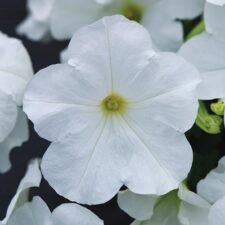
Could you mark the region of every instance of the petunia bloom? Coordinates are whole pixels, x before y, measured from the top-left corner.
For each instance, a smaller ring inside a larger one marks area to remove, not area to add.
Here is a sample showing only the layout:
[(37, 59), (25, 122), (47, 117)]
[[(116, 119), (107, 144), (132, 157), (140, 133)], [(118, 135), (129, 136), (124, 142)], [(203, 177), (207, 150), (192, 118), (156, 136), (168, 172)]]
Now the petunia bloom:
[(28, 127), (27, 120), (24, 114), (19, 107), (21, 106), (24, 92), (27, 85), (33, 73), (31, 62), (28, 54), (25, 48), (22, 43), (18, 39), (10, 38), (2, 33), (0, 33), (0, 172), (5, 172), (9, 170), (11, 165), (10, 166), (9, 156), (10, 150), (14, 147), (19, 146), (28, 139)]
[(195, 94), (195, 90), (199, 82), (198, 71), (190, 64), (174, 53), (157, 53), (153, 51), (149, 33), (140, 25), (121, 16), (113, 16), (104, 18), (78, 31), (71, 40), (69, 47), (69, 63), (53, 65), (38, 72), (30, 83), (24, 98), (24, 110), (33, 122), (36, 130), (40, 136), (53, 142), (48, 149), (43, 158), (41, 166), (44, 176), (57, 193), (71, 200), (82, 203), (93, 204), (102, 203), (112, 198), (119, 190), (122, 185), (129, 187), (133, 192), (143, 194), (164, 194), (178, 187), (181, 181), (186, 178), (192, 163), (192, 150), (184, 134), (193, 124), (197, 115), (198, 103)]
[(175, 190), (169, 193), (164, 196), (138, 195), (133, 193), (128, 190), (119, 193), (118, 198), (119, 207), (132, 217), (136, 219), (132, 224), (133, 225), (192, 225), (209, 225), (208, 217), (210, 206), (208, 202), (196, 194), (188, 190), (185, 185), (181, 184), (179, 190)]
[(50, 31), (53, 37), (60, 40), (65, 39), (70, 39), (75, 31), (81, 27), (95, 21), (103, 16), (118, 14), (120, 14), (132, 20), (139, 22), (145, 26), (152, 35), (153, 41), (158, 48), (162, 50), (169, 50), (176, 51), (182, 43), (183, 37), (183, 31), (181, 22), (177, 19), (191, 19), (196, 17), (202, 13), (205, 0), (134, 0), (91, 0), (87, 1), (79, 0), (47, 0), (42, 1), (38, 0), (28, 0), (28, 6), (30, 13), (29, 17), (18, 28), (19, 33), (27, 35), (30, 38), (34, 40), (39, 40), (43, 37)]

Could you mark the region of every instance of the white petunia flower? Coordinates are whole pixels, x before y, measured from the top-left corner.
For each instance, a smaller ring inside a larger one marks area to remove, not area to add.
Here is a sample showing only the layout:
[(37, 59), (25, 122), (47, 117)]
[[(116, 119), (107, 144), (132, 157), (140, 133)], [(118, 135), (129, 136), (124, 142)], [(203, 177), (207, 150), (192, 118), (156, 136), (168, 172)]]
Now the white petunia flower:
[(198, 105), (195, 95), (195, 89), (199, 82), (197, 70), (182, 58), (172, 53), (157, 53), (152, 50), (149, 34), (142, 26), (121, 16), (113, 16), (104, 18), (78, 31), (74, 36), (69, 46), (69, 64), (57, 64), (40, 71), (33, 79), (29, 85), (24, 100), (24, 110), (33, 122), (36, 130), (40, 136), (53, 142), (43, 157), (42, 170), (45, 177), (57, 193), (71, 200), (82, 203), (95, 204), (104, 202), (112, 198), (118, 191), (122, 185), (126, 185), (134, 192), (142, 194), (164, 194), (178, 187), (179, 183), (188, 175), (192, 162), (192, 150), (183, 133), (193, 125), (197, 113)]
[(21, 181), (15, 195), (11, 201), (8, 207), (6, 216), (3, 221), (0, 221), (0, 224), (4, 224), (5, 225), (7, 224), (9, 219), (13, 213), (16, 208), (20, 205), (22, 205), (26, 202), (28, 197), (27, 194), (30, 188), (35, 187), (39, 187), (41, 180), (42, 176), (39, 167), (39, 161), (36, 159), (29, 163), (27, 171), (24, 177)]
[(20, 41), (14, 38), (10, 38), (2, 33), (0, 33), (0, 119), (0, 172), (7, 172), (10, 168), (9, 156), (10, 150), (14, 147), (19, 146), (28, 139), (28, 129), (27, 120), (25, 116), (19, 107), (22, 103), (23, 96), (26, 86), (30, 79), (33, 73), (32, 68), (31, 62), (28, 54), (26, 50)]
[(197, 189), (198, 193), (205, 199), (209, 201), (212, 205), (213, 204), (210, 210), (209, 217), (210, 225), (224, 225), (225, 223), (225, 215), (224, 211), (225, 205), (225, 157), (223, 157), (219, 162), (219, 163), (216, 169), (212, 170), (206, 177), (206, 178), (199, 182)]
[(63, 225), (90, 225), (88, 224), (97, 225), (103, 225), (103, 221), (101, 220), (94, 214), (90, 211), (76, 204), (69, 203), (67, 204), (63, 204), (58, 207), (51, 213), (51, 212), (45, 202), (39, 197), (34, 197), (32, 202), (27, 203), (15, 210), (11, 217), (9, 219), (6, 225)]
[[(183, 32), (181, 22), (178, 22), (177, 19), (191, 19), (201, 14), (203, 10), (205, 0), (125, 0), (91, 0), (87, 1), (79, 0), (47, 0), (42, 1), (38, 0), (28, 0), (28, 6), (30, 10), (30, 15), (19, 28), (20, 33), (25, 34), (32, 39), (39, 40), (43, 37), (43, 34), (50, 30), (53, 37), (60, 40), (65, 39), (70, 39), (75, 31), (81, 27), (95, 21), (103, 16), (118, 14), (121, 14), (132, 20), (138, 21), (146, 27), (152, 35), (153, 42), (159, 49), (176, 51), (182, 43), (183, 37)], [(44, 20), (40, 15), (44, 14), (45, 15)], [(36, 3), (40, 1), (40, 5)], [(43, 13), (43, 8), (46, 8)]]
[(205, 9), (205, 20), (206, 30), (201, 34), (193, 38), (184, 44), (179, 51), (179, 54), (191, 62), (200, 70), (201, 74), (202, 82), (199, 86), (199, 99), (206, 99), (225, 98), (225, 90), (224, 86), (225, 80), (225, 20), (225, 6), (218, 6), (207, 3)]
[(210, 204), (196, 194), (188, 190), (184, 185), (180, 185), (179, 189), (171, 192), (164, 196), (159, 197), (155, 196), (147, 195), (138, 195), (133, 193), (129, 191), (120, 192), (118, 196), (118, 203), (121, 209), (128, 213), (132, 217), (136, 219), (131, 225), (193, 225), (209, 225), (208, 216)]

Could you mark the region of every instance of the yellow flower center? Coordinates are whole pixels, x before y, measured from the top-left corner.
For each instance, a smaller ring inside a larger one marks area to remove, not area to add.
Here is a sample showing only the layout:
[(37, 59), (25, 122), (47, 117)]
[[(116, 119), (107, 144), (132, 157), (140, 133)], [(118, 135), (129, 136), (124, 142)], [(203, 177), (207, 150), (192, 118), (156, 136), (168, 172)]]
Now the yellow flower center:
[(122, 97), (120, 95), (116, 94), (112, 93), (114, 94), (111, 94), (106, 97), (101, 101), (100, 105), (104, 113), (108, 114), (111, 113), (123, 113), (125, 111), (127, 104), (126, 100)]
[(141, 22), (141, 21), (143, 17), (144, 11), (144, 7), (141, 5), (134, 2), (131, 1), (133, 0), (126, 0), (123, 6), (122, 5), (121, 14), (123, 15), (127, 18), (129, 19), (137, 22)]

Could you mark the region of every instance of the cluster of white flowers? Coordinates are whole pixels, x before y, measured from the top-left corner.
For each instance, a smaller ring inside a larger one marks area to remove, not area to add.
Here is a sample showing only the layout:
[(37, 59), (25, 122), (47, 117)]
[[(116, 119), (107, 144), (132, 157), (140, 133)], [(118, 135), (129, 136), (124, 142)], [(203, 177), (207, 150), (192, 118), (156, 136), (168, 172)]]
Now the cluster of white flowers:
[[(29, 55), (20, 41), (0, 33), (0, 150), (0, 173), (10, 170), (9, 152), (15, 147), (28, 140), (28, 126), (25, 113), (32, 122), (39, 136), (52, 142), (40, 162), (36, 159), (29, 164), (27, 172), (8, 208), (6, 216), (0, 225), (72, 225), (103, 225), (103, 221), (87, 209), (74, 203), (60, 205), (52, 213), (42, 198), (35, 196), (31, 202), (28, 201), (29, 189), (33, 187), (39, 187), (43, 175), (53, 189), (60, 195), (76, 203), (93, 205), (105, 203), (118, 194), (118, 206), (136, 220), (131, 225), (225, 225), (225, 154), (220, 155), (219, 165), (203, 179), (199, 179), (195, 188), (190, 188), (189, 183), (195, 153), (186, 137), (186, 132), (190, 130), (196, 122), (198, 129), (211, 134), (221, 133), (225, 108), (225, 0), (41, 0), (27, 0), (29, 15), (17, 28), (18, 33), (36, 41), (56, 39), (61, 40), (71, 39), (62, 63), (52, 65), (39, 71), (32, 77), (33, 72)], [(127, 190), (119, 192), (122, 186), (126, 186)]]

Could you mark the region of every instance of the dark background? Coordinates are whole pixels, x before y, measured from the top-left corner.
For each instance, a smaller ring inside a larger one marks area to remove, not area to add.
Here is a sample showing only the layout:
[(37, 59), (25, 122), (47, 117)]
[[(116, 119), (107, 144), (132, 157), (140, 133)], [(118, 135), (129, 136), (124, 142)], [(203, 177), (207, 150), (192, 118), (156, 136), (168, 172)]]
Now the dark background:
[[(34, 70), (36, 72), (41, 69), (55, 63), (59, 62), (59, 52), (66, 47), (68, 43), (66, 42), (58, 42), (54, 41), (47, 43), (32, 42), (25, 38), (18, 36), (15, 32), (16, 26), (27, 16), (26, 4), (26, 0), (0, 0), (0, 30), (10, 36), (20, 38), (26, 47), (32, 59)], [(32, 124), (30, 122), (30, 140), (24, 144), (21, 148), (15, 148), (11, 153), (12, 170), (5, 174), (0, 174), (0, 219), (4, 218), (8, 205), (14, 194), (20, 181), (25, 173), (29, 160), (35, 157), (40, 157), (43, 155), (49, 144), (48, 142), (42, 139), (34, 132)], [(128, 225), (132, 220), (117, 207), (116, 197), (113, 200), (103, 205), (94, 206), (88, 207), (98, 215), (102, 219), (105, 221), (105, 225), (112, 225), (119, 224)], [(48, 186), (47, 182), (43, 180), (41, 184), (40, 188), (34, 188), (32, 191), (32, 195), (38, 195), (43, 198), (51, 209), (53, 209), (62, 203), (67, 202), (67, 200), (59, 197), (52, 188)]]

